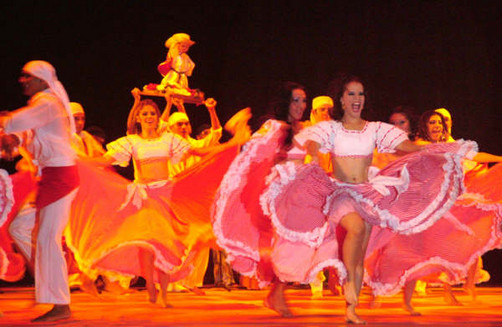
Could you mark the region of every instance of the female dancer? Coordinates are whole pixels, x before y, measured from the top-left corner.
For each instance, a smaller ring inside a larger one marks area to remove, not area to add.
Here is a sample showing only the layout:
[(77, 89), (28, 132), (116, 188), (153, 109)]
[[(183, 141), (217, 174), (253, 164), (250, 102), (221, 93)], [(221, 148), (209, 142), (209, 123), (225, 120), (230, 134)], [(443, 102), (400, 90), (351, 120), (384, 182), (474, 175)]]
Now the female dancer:
[[(450, 284), (460, 283), (467, 275), (468, 285), (473, 292), (473, 284), (468, 281), (473, 281), (477, 266), (479, 256), (501, 244), (502, 232), (498, 229), (502, 221), (502, 206), (493, 201), (487, 200), (480, 194), (472, 194), (468, 186), (467, 193), (463, 194), (445, 216), (430, 228), (421, 233), (410, 235), (403, 235), (393, 234), (389, 231), (377, 228), (373, 231), (370, 243), (380, 243), (380, 246), (371, 246), (365, 260), (365, 265), (367, 272), (367, 282), (373, 289), (373, 293), (377, 295), (393, 295), (403, 288), (404, 294), (405, 309), (412, 315), (420, 315), (412, 306), (411, 300), (417, 279), (443, 283), (445, 290), (445, 297), (449, 303), (459, 303), (452, 294)], [(421, 115), (418, 130), (418, 142), (425, 144), (441, 142), (446, 142), (449, 134), (446, 123), (440, 114), (431, 110)], [(472, 158), (478, 162), (489, 161), (501, 161), (502, 157), (479, 152)], [(386, 242), (377, 241), (385, 238)]]
[[(291, 316), (283, 294), (286, 285), (283, 281), (304, 281), (308, 279), (296, 280), (277, 275), (281, 265), (271, 257), (272, 244), (276, 235), (272, 227), (270, 217), (265, 214), (260, 206), (259, 199), (266, 187), (266, 179), (274, 165), (285, 160), (303, 162), (306, 152), (293, 144), (293, 136), (301, 130), (302, 126), (301, 120), (306, 107), (306, 92), (302, 85), (291, 82), (285, 82), (276, 97), (271, 101), (269, 118), (253, 136), (231, 165), (223, 180), (215, 200), (213, 230), (219, 244), (227, 253), (233, 269), (246, 276), (255, 277), (262, 288), (271, 283), (272, 288), (265, 301), (265, 305), (285, 317)], [(313, 272), (308, 284), (322, 268)], [(298, 265), (302, 260), (297, 260)]]
[[(83, 184), (72, 207), (72, 215), (66, 236), (69, 247), (74, 251), (76, 260), (84, 273), (95, 274), (101, 270), (145, 277), (150, 302), (156, 303), (157, 295), (154, 282), (160, 283), (162, 305), (167, 306), (167, 284), (180, 279), (190, 273), (190, 266), (185, 264), (200, 235), (194, 231), (191, 222), (198, 227), (204, 221), (209, 224), (209, 211), (214, 195), (224, 173), (237, 152), (237, 145), (246, 141), (250, 132), (243, 123), (229, 142), (212, 148), (192, 148), (188, 142), (173, 133), (159, 133), (158, 128), (160, 113), (156, 104), (150, 100), (142, 100), (131, 108), (128, 120), (128, 135), (108, 144), (108, 152), (101, 158), (91, 160), (105, 165), (110, 164), (127, 165), (132, 157), (135, 170), (135, 180), (132, 184), (117, 174), (82, 163), (79, 168)], [(169, 178), (168, 161), (175, 162), (190, 154), (209, 155), (203, 161), (173, 180)]]
[[(391, 114), (389, 117), (388, 122), (393, 125), (402, 130), (407, 134), (409, 140), (414, 141), (416, 136), (417, 122), (418, 117), (415, 116), (414, 110), (411, 106), (399, 105), (393, 109)], [(380, 169), (384, 168), (384, 167), (406, 154), (402, 152), (398, 151), (390, 153), (381, 153), (375, 150), (373, 156), (372, 165)]]
[(416, 122), (417, 118), (412, 107), (404, 105), (401, 105), (394, 108), (389, 118), (389, 122), (404, 131), (408, 134), (409, 139), (413, 141), (415, 139), (416, 131)]
[[(405, 133), (393, 126), (379, 122), (367, 122), (361, 116), (365, 103), (365, 91), (361, 79), (349, 75), (343, 81), (334, 103), (343, 111), (340, 121), (322, 122), (305, 130), (295, 137), (295, 141), (304, 146), (316, 163), (318, 151), (331, 152), (335, 179), (331, 181), (318, 165), (302, 165), (298, 167), (276, 166), (277, 176), (271, 177), (268, 189), (262, 196), (262, 204), (270, 214), (276, 231), (284, 239), (275, 243), (272, 253), (287, 252), (291, 258), (297, 247), (309, 246), (317, 257), (320, 266), (333, 265), (337, 258), (337, 247), (334, 227), (340, 224), (347, 232), (343, 245), (343, 262), (347, 272), (347, 279), (344, 285), (344, 292), (347, 303), (346, 318), (348, 322), (360, 324), (365, 323), (355, 312), (363, 279), (363, 261), (372, 225), (390, 228), (401, 233), (416, 233), (428, 228), (448, 210), (461, 188), (460, 156), (476, 147), (474, 142), (462, 142), (443, 147), (429, 147), (424, 151), (406, 156), (379, 172), (369, 169), (374, 147), (381, 151), (400, 150), (406, 152), (413, 152), (422, 149), (410, 141)], [(303, 269), (307, 269), (303, 261)]]

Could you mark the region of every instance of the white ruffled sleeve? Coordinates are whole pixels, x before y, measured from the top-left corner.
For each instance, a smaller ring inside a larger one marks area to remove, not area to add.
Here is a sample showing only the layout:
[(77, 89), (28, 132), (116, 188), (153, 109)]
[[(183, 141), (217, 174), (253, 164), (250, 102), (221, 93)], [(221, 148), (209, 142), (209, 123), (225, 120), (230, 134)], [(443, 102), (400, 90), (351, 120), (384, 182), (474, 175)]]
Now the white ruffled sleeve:
[(304, 147), (307, 141), (314, 141), (320, 145), (319, 151), (323, 153), (334, 152), (334, 143), (333, 141), (336, 135), (336, 127), (334, 121), (324, 121), (318, 123), (313, 126), (308, 127), (304, 129), (296, 135), (294, 141), (302, 147)]
[(406, 133), (393, 125), (387, 123), (381, 122), (375, 122), (376, 126), (376, 145), (378, 152), (383, 153), (391, 153), (395, 152), (395, 148), (401, 143), (406, 140), (408, 140), (408, 137)]
[(107, 151), (104, 155), (112, 157), (115, 159), (114, 165), (119, 165), (122, 167), (126, 167), (128, 166), (132, 156), (133, 147), (132, 140), (130, 136), (125, 136), (111, 142), (106, 145)]
[(172, 164), (176, 164), (180, 162), (183, 158), (185, 154), (192, 147), (190, 143), (181, 137), (173, 133), (164, 133), (162, 136), (163, 140), (166, 144), (168, 148), (168, 155)]

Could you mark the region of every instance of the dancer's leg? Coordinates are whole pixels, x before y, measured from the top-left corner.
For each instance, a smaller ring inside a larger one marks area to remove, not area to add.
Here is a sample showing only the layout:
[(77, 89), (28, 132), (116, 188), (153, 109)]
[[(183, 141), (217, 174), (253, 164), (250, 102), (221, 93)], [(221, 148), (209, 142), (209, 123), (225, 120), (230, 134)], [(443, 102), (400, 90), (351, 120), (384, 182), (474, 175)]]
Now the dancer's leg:
[(358, 305), (358, 294), (357, 279), (358, 271), (363, 255), (363, 247), (365, 232), (365, 224), (362, 218), (357, 213), (353, 212), (353, 213), (348, 214), (342, 218), (340, 224), (347, 232), (343, 244), (343, 261), (347, 270), (347, 280), (344, 286), (344, 293), (347, 303)]
[(403, 299), (405, 307), (405, 310), (409, 312), (411, 316), (417, 316), (421, 315), (419, 312), (415, 311), (414, 307), (412, 306), (411, 301), (417, 281), (416, 280), (412, 280), (405, 284), (403, 291)]
[(287, 284), (278, 280), (277, 280), (272, 283), (270, 292), (264, 302), (265, 306), (275, 311), (284, 317), (291, 317), (293, 316), (288, 307), (284, 294)]
[(458, 306), (462, 305), (454, 295), (452, 289), (451, 285), (447, 284), (448, 283), (443, 283), (444, 295), (445, 302), (450, 305)]
[(464, 285), (464, 288), (470, 295), (471, 293), (472, 301), (476, 301), (476, 290), (475, 285), (477, 277), (477, 273), (479, 264), (479, 260), (481, 260), (481, 258), (480, 257), (477, 261), (470, 266), (467, 274), (466, 281)]
[(362, 244), (362, 253), (361, 257), (360, 257), (356, 267), (356, 275), (355, 273), (356, 280), (357, 296), (359, 297), (362, 287), (363, 280), (364, 276), (364, 260), (371, 233), (372, 227), (372, 225), (366, 222), (364, 222), (365, 227), (364, 232), (364, 236)]
[(169, 275), (168, 275), (164, 272), (160, 270), (158, 270), (159, 282), (160, 286), (161, 304), (164, 308), (172, 307), (172, 305), (168, 303), (167, 298), (167, 289), (169, 282)]
[(157, 290), (156, 290), (153, 276), (154, 268), (154, 257), (151, 251), (144, 249), (140, 249), (139, 255), (140, 263), (142, 267), (143, 275), (146, 281), (146, 285), (148, 293), (149, 298), (149, 302), (156, 303), (157, 297)]
[(75, 190), (62, 198), (46, 206), (39, 211), (39, 226), (37, 234), (35, 257), (35, 290), (37, 302), (54, 304), (53, 308), (44, 314), (32, 320), (34, 322), (49, 322), (67, 319), (71, 316), (70, 305), (70, 294), (68, 282), (68, 274), (67, 267), (62, 248), (62, 235), (69, 218), (71, 203), (76, 194), (77, 190)]
[(28, 269), (33, 276), (34, 274), (34, 265), (33, 254), (35, 246), (34, 246), (32, 238), (34, 227), (35, 229), (36, 213), (36, 208), (30, 205), (26, 205), (28, 206), (23, 207), (18, 214), (13, 220), (9, 226), (9, 233), (18, 248), (24, 257), (25, 257)]
[(363, 261), (365, 249), (364, 244), (368, 242), (365, 241), (366, 235), (366, 225), (363, 219), (355, 211), (346, 215), (341, 219), (340, 224), (347, 232), (343, 245), (343, 261), (347, 270), (347, 280), (344, 286), (344, 295), (347, 303), (346, 312), (346, 318), (347, 322), (358, 324), (365, 324), (365, 321), (360, 318), (355, 312), (355, 309), (358, 303), (358, 298), (361, 287), (363, 270), (361, 266)]

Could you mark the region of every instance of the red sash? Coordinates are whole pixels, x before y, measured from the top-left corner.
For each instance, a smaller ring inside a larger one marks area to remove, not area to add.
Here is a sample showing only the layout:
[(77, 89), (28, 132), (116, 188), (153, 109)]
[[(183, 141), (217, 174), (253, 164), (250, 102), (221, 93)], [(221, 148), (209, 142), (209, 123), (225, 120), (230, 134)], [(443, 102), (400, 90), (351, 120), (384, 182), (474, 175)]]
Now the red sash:
[(72, 191), (79, 186), (79, 176), (77, 166), (67, 166), (63, 167), (47, 167), (42, 169), (42, 174), (41, 179), (38, 185), (38, 191), (36, 201), (36, 208), (39, 210), (52, 203), (60, 199)]

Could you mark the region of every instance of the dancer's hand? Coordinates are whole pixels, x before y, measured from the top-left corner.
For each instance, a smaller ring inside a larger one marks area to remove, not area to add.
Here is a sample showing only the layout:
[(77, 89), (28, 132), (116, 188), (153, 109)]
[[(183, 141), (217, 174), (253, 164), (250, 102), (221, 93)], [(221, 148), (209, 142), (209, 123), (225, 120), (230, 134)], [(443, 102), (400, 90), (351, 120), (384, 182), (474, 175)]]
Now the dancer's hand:
[(243, 128), (248, 125), (247, 124), (249, 120), (252, 116), (251, 112), (251, 108), (247, 107), (239, 111), (230, 118), (227, 122), (224, 127), (225, 129), (226, 130), (232, 134), (235, 134), (239, 129)]
[(140, 100), (140, 90), (137, 88), (133, 88), (131, 91), (131, 93), (135, 101), (135, 102), (139, 102)]
[(12, 160), (17, 156), (19, 155), (18, 148), (20, 142), (17, 136), (16, 136), (12, 134), (2, 134), (0, 137), (1, 157), (6, 159), (7, 160)]
[(247, 142), (251, 137), (251, 130), (249, 126), (245, 125), (241, 125), (236, 131), (233, 137), (230, 141), (230, 142), (234, 144), (241, 145)]
[(214, 110), (217, 104), (217, 102), (216, 100), (212, 98), (209, 98), (205, 100), (204, 104), (207, 108), (209, 110)]

